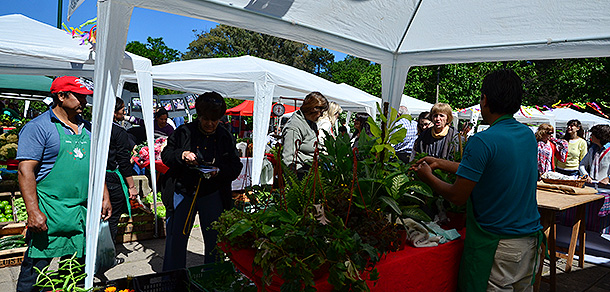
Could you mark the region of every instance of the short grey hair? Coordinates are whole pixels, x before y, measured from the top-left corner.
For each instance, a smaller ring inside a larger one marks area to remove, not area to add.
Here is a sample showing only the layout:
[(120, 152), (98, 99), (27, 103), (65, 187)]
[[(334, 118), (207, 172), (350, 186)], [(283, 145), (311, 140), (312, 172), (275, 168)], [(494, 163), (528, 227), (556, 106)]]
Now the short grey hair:
[(407, 107), (405, 106), (400, 106), (398, 112), (399, 115), (404, 115), (409, 114), (409, 111)]

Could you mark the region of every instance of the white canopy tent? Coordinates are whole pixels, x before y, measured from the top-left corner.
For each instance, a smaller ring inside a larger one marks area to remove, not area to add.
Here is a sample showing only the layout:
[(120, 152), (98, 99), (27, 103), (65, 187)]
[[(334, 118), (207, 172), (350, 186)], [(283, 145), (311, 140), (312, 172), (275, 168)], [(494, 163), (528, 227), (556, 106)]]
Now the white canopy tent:
[[(252, 185), (259, 184), (268, 129), (272, 103), (282, 97), (303, 99), (307, 94), (313, 91), (318, 91), (325, 95), (329, 101), (335, 101), (344, 109), (350, 111), (365, 111), (374, 116), (376, 111), (376, 104), (380, 99), (348, 85), (339, 85), (314, 75), (290, 66), (250, 56), (231, 58), (195, 59), (154, 66), (152, 70), (153, 86), (193, 93), (202, 93), (208, 91), (215, 91), (226, 97), (248, 100), (253, 100), (255, 110), (253, 114), (253, 144)], [(135, 74), (121, 76), (126, 82), (137, 82)]]
[(546, 114), (551, 114), (555, 116), (556, 122), (560, 127), (565, 127), (568, 121), (574, 119), (578, 119), (581, 123), (584, 130), (589, 129), (593, 126), (599, 124), (606, 124), (610, 125), (610, 120), (589, 113), (585, 113), (577, 111), (573, 109), (567, 108), (559, 108), (550, 110), (542, 111)]
[[(399, 106), (407, 72), (411, 66), (493, 61), (574, 58), (610, 56), (610, 13), (610, 2), (591, 0), (578, 1), (562, 0), (555, 1), (533, 0), (501, 1), (471, 0), (462, 1), (408, 0), (393, 1), (383, 0), (356, 1), (334, 0), (317, 1), (301, 0), (176, 0), (172, 1), (154, 0), (98, 0), (98, 42), (97, 51), (100, 62), (96, 63), (95, 83), (107, 85), (94, 93), (94, 102), (115, 94), (119, 80), (119, 61), (122, 57), (131, 15), (134, 6), (204, 19), (339, 51), (381, 64), (382, 82), (382, 98), (395, 108)], [(100, 149), (108, 145), (108, 140), (98, 140)], [(92, 285), (93, 277), (89, 276), (86, 281), (87, 288)], [(88, 246), (88, 251), (95, 255), (95, 250)], [(101, 186), (97, 186), (96, 191), (101, 193)], [(94, 209), (100, 209), (100, 203)]]
[(433, 105), (433, 104), (414, 98), (403, 94), (400, 102), (400, 106), (404, 106), (408, 108), (409, 114), (413, 115), (417, 115), (417, 116), (423, 112), (430, 111)]
[[(536, 109), (529, 108), (529, 109), (522, 106), (520, 111), (514, 114), (514, 118), (521, 123), (528, 124), (534, 123), (536, 124), (547, 123), (553, 126), (553, 128), (556, 128), (556, 117), (554, 113), (546, 112), (542, 112)], [(478, 104), (461, 110), (457, 110), (457, 115), (459, 119), (467, 119), (474, 124), (477, 120), (481, 120), (482, 118), (480, 114), (480, 105)]]
[[(81, 41), (73, 38), (64, 31), (21, 15), (10, 15), (0, 16), (0, 74), (31, 75), (72, 75), (93, 78), (94, 74), (95, 53), (92, 47), (88, 45), (81, 45)], [(105, 99), (94, 99), (92, 130), (92, 151), (89, 192), (88, 210), (101, 210), (102, 188), (104, 184), (107, 156), (107, 151), (98, 151), (98, 149), (108, 150), (113, 111), (115, 103), (114, 92), (108, 89), (108, 83), (97, 83), (95, 90), (104, 92)], [(115, 60), (113, 65), (118, 70), (119, 74), (134, 73), (139, 83), (139, 94), (143, 97), (144, 118), (147, 125), (147, 134), (149, 146), (154, 143), (153, 126), (152, 87), (150, 72), (152, 66), (150, 60), (130, 53), (121, 53)], [(100, 212), (89, 211), (87, 221), (87, 238), (91, 239), (88, 243), (97, 242)], [(95, 253), (86, 252), (93, 257), (87, 257), (87, 262), (94, 263)], [(151, 156), (151, 170), (154, 175), (154, 156)], [(100, 148), (100, 144), (94, 141), (106, 141), (106, 145)], [(156, 190), (155, 177), (153, 174), (153, 188)], [(87, 265), (93, 267), (92, 263)]]

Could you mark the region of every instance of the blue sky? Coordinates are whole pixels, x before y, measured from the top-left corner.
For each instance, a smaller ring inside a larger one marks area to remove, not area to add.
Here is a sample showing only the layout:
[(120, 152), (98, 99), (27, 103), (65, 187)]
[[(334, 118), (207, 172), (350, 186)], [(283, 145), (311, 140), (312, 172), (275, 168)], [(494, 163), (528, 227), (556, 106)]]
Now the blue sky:
[[(132, 15), (127, 41), (138, 41), (145, 43), (148, 36), (155, 38), (162, 37), (165, 44), (169, 47), (180, 51), (185, 52), (190, 42), (196, 39), (193, 30), (202, 31), (207, 31), (217, 25), (217, 23), (198, 19), (180, 16), (146, 9), (136, 8)], [(0, 6), (0, 15), (15, 14), (22, 14), (28, 17), (56, 27), (57, 19), (58, 1), (40, 0), (3, 0)], [(63, 0), (62, 18), (64, 23), (70, 27), (78, 27), (86, 21), (96, 17), (96, 0), (85, 0), (72, 16), (69, 22), (66, 20), (69, 0)], [(331, 51), (335, 56), (335, 60), (342, 60), (346, 54)]]

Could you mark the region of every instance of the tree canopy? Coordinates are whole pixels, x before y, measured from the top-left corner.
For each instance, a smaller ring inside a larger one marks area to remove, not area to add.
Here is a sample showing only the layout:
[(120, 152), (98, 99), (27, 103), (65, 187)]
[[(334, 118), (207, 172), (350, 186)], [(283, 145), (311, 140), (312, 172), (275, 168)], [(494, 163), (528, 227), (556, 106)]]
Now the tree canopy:
[(152, 65), (158, 65), (176, 61), (180, 60), (182, 54), (177, 50), (170, 48), (164, 43), (163, 38), (156, 38), (148, 37), (146, 44), (136, 41), (129, 42), (126, 46), (126, 50), (137, 55), (147, 58), (151, 60)]

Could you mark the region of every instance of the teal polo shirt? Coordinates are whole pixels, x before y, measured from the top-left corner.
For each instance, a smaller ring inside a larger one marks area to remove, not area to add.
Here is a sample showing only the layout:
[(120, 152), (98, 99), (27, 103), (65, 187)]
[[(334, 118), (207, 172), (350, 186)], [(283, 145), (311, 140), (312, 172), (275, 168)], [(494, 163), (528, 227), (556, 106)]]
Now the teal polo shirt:
[(508, 235), (519, 235), (532, 233), (541, 229), (539, 212), (537, 208), (536, 191), (538, 174), (537, 165), (537, 144), (534, 134), (529, 128), (511, 117), (506, 119), (499, 120), (486, 130), (478, 133), (469, 139), (456, 175), (477, 182), (472, 192), (470, 198), (473, 204), (475, 218), (484, 230), (497, 234)]

